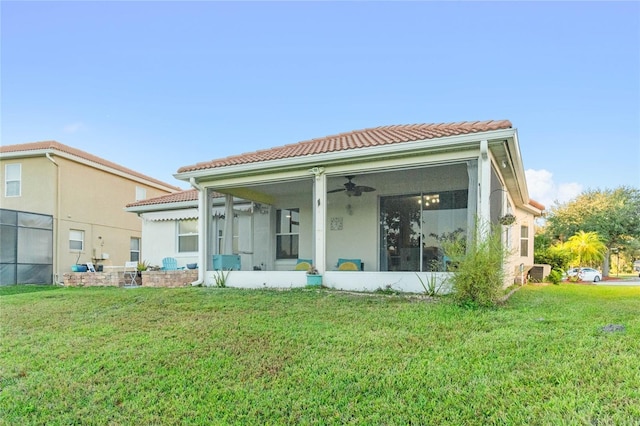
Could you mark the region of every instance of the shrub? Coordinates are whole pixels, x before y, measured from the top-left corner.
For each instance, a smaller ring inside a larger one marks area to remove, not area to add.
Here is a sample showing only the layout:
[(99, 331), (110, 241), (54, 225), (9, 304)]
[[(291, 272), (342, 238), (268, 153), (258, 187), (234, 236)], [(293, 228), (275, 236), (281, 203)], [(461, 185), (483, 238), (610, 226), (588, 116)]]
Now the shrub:
[[(469, 306), (494, 306), (501, 295), (501, 290), (504, 284), (505, 275), (503, 265), (507, 255), (507, 251), (502, 243), (502, 232), (501, 227), (478, 224), (473, 239), (465, 246), (460, 240), (445, 244), (445, 251), (457, 264), (457, 268), (451, 279), (454, 300), (460, 305)], [(478, 232), (487, 229), (489, 232)], [(481, 239), (480, 235), (487, 235)]]
[(563, 274), (562, 270), (556, 269), (552, 269), (549, 275), (544, 279), (548, 282), (550, 282), (553, 284), (559, 284), (562, 280)]
[(426, 277), (426, 282), (421, 278), (419, 274), (416, 273), (416, 277), (417, 276), (423, 288), (426, 295), (432, 297), (437, 296), (441, 289), (446, 283), (447, 280), (439, 281), (436, 275), (432, 273)]
[(216, 287), (221, 288), (226, 288), (226, 282), (229, 275), (231, 271), (230, 270), (226, 271), (226, 275), (224, 270), (215, 270), (214, 273), (213, 277), (216, 284)]

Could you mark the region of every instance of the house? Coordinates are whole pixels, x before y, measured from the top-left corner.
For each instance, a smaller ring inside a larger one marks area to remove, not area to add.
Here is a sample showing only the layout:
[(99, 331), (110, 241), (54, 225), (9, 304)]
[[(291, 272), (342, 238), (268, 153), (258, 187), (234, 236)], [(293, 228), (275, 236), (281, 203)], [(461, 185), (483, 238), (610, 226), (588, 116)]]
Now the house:
[[(163, 257), (172, 257), (176, 259), (180, 268), (190, 264), (199, 262), (198, 246), (199, 241), (198, 212), (198, 190), (192, 189), (171, 194), (138, 201), (126, 205), (126, 211), (137, 214), (142, 222), (142, 233), (141, 248), (143, 255), (143, 260), (151, 265), (161, 266)], [(249, 225), (251, 218), (253, 205), (245, 200), (236, 199), (234, 203), (233, 238), (233, 252), (239, 255), (243, 264), (250, 264), (251, 258), (249, 254), (245, 253), (245, 248), (251, 244), (247, 241), (251, 236)], [(224, 195), (213, 192), (210, 194), (211, 212), (211, 233), (216, 236), (216, 252), (220, 252), (225, 219), (224, 202)]]
[[(215, 257), (244, 255), (239, 270), (229, 274), (226, 285), (249, 288), (305, 286), (305, 271), (294, 271), (298, 259), (309, 259), (322, 275), (325, 286), (348, 290), (373, 290), (389, 286), (402, 291), (422, 291), (419, 275), (430, 274), (440, 281), (448, 277), (446, 254), (442, 251), (441, 240), (456, 234), (470, 235), (476, 224), (503, 221), (504, 241), (512, 254), (504, 268), (511, 283), (533, 266), (533, 219), (541, 214), (544, 207), (529, 198), (516, 129), (508, 120), (433, 124), (397, 125), (365, 129), (181, 167), (175, 177), (190, 183), (198, 192), (198, 243), (199, 283), (211, 285), (220, 277)], [(241, 250), (236, 244), (232, 224), (228, 221), (221, 230), (213, 200), (220, 198), (223, 193), (225, 217), (230, 217), (238, 200), (248, 205), (245, 243)], [(348, 258), (361, 270), (344, 272), (338, 265)]]
[(53, 141), (47, 141), (4, 146), (0, 147), (0, 170), (3, 188), (0, 218), (2, 229), (2, 247), (0, 259), (0, 284), (60, 282), (63, 273), (71, 271), (73, 265), (91, 262), (100, 267), (124, 265), (125, 261), (140, 259), (141, 224), (137, 218), (123, 210), (125, 205), (134, 201), (180, 191), (180, 188), (160, 181), (78, 149)]

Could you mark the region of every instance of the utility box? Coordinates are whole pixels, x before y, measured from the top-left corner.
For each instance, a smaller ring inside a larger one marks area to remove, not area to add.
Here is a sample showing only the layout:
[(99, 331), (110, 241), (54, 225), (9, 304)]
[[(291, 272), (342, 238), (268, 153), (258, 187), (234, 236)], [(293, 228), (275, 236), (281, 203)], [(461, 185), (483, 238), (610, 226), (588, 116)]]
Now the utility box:
[(235, 270), (237, 271), (241, 269), (241, 260), (239, 255), (213, 255), (213, 270)]

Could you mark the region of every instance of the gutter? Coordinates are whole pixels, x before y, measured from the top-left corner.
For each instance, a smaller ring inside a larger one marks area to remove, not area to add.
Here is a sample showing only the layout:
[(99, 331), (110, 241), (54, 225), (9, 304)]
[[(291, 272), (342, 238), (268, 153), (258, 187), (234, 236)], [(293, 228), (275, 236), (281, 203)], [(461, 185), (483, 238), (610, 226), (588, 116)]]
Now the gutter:
[(198, 269), (198, 276), (197, 280), (191, 283), (191, 286), (200, 286), (204, 284), (204, 270), (206, 267), (204, 256), (206, 237), (206, 229), (205, 222), (203, 219), (203, 213), (205, 210), (205, 201), (206, 203), (205, 189), (197, 183), (193, 176), (189, 180), (190, 185), (195, 189), (199, 191), (198, 202), (198, 217), (199, 221), (198, 226), (199, 237), (198, 242), (198, 262), (200, 266)]

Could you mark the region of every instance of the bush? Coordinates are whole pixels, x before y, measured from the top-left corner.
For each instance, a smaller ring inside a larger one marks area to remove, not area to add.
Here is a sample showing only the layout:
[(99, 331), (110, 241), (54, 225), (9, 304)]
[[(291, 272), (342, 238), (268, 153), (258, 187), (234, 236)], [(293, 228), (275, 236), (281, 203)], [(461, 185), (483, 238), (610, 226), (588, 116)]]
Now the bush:
[(445, 251), (449, 257), (456, 261), (457, 267), (456, 271), (451, 278), (454, 299), (461, 305), (468, 306), (494, 306), (502, 294), (501, 290), (504, 284), (505, 275), (503, 268), (504, 262), (507, 256), (507, 252), (502, 243), (502, 230), (500, 226), (493, 227), (477, 225), (476, 230), (489, 229), (485, 238), (478, 238), (484, 234), (476, 231), (473, 241), (469, 241), (468, 248), (464, 251), (465, 246), (460, 239), (454, 242), (445, 244)]
[(563, 274), (562, 270), (556, 269), (552, 269), (549, 275), (544, 279), (548, 282), (550, 282), (553, 284), (559, 284), (562, 280)]

